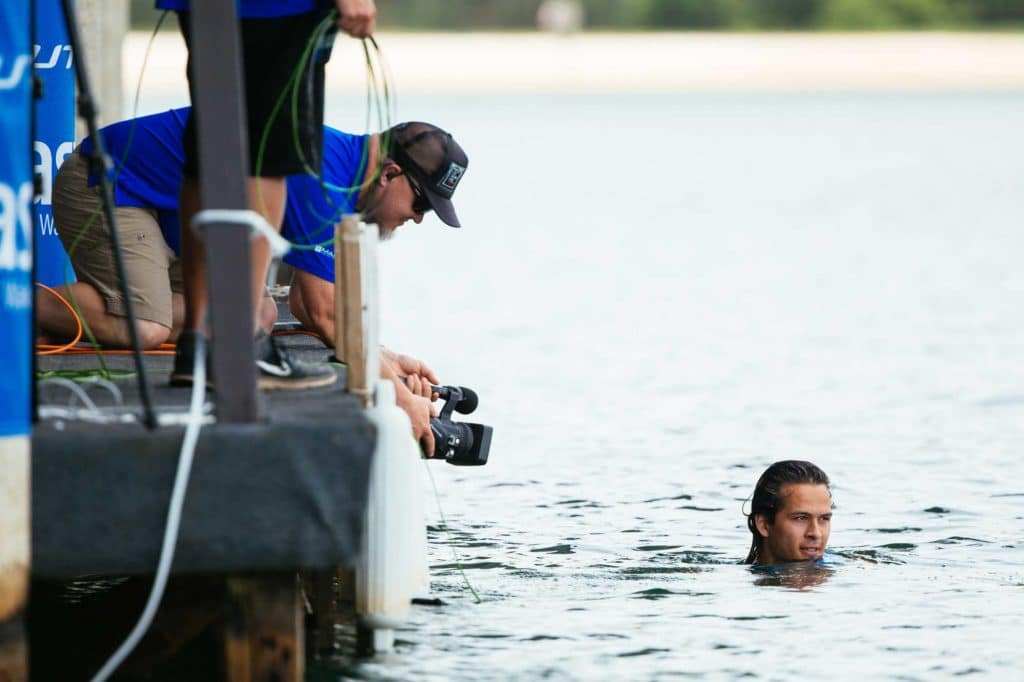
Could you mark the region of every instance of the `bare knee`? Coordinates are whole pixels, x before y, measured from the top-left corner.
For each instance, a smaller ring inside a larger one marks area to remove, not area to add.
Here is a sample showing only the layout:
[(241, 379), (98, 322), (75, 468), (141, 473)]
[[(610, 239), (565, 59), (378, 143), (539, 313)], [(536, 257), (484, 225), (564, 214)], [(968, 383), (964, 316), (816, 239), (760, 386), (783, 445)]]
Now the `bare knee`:
[[(140, 347), (145, 350), (157, 349), (161, 344), (166, 342), (170, 335), (171, 329), (165, 326), (155, 322), (147, 320), (137, 320), (136, 328), (138, 334)], [(130, 345), (130, 338), (128, 341), (126, 345)]]

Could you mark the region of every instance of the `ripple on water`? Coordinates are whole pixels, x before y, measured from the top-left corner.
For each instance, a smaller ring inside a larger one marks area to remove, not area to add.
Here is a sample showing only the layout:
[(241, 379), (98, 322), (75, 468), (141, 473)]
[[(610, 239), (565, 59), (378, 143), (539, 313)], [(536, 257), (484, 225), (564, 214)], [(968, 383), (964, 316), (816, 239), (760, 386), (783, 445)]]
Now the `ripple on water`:
[(667, 497), (660, 497), (648, 499), (642, 501), (643, 504), (647, 504), (664, 501), (668, 501), (691, 500), (693, 495), (685, 494), (680, 494), (675, 496)]
[(712, 596), (714, 593), (685, 590), (672, 590), (664, 588), (651, 588), (631, 593), (631, 598), (637, 599), (658, 600), (672, 596), (699, 597)]
[[(608, 508), (609, 505), (592, 500), (580, 499), (570, 499), (572, 500), (567, 500), (556, 502), (554, 506), (566, 506), (573, 509), (582, 508), (597, 508), (599, 509)], [(538, 505), (538, 507), (545, 507), (548, 505)]]
[(731, 560), (721, 558), (724, 552), (712, 551), (685, 550), (680, 552), (671, 552), (668, 556), (674, 561), (690, 564), (723, 565), (734, 564), (735, 562)]
[(958, 536), (953, 536), (933, 541), (931, 544), (940, 544), (944, 545), (953, 544), (991, 544), (991, 541), (977, 538)]
[(643, 649), (620, 653), (616, 656), (622, 658), (644, 656), (662, 653), (666, 653), (671, 651), (670, 649), (653, 647)]
[(537, 553), (566, 554), (574, 554), (575, 552), (572, 545), (568, 544), (557, 544), (546, 547), (531, 549), (530, 552)]
[(709, 571), (710, 569), (697, 566), (687, 565), (677, 565), (673, 566), (636, 566), (623, 568), (618, 571), (618, 577), (628, 579), (632, 579), (638, 576), (683, 574), (698, 573)]
[(512, 566), (500, 562), (482, 561), (477, 562), (469, 562), (449, 563), (432, 565), (430, 569), (435, 570), (460, 569), (466, 570), (471, 569), (481, 569), (486, 570), (500, 568), (512, 569)]
[(897, 528), (880, 528), (874, 529), (874, 532), (890, 534), (898, 533), (913, 532), (918, 532), (922, 531), (922, 528), (916, 527), (899, 527)]
[(871, 563), (901, 565), (905, 563), (905, 561), (876, 549), (855, 549), (853, 550), (838, 550), (833, 553), (837, 555), (849, 559), (864, 561)]

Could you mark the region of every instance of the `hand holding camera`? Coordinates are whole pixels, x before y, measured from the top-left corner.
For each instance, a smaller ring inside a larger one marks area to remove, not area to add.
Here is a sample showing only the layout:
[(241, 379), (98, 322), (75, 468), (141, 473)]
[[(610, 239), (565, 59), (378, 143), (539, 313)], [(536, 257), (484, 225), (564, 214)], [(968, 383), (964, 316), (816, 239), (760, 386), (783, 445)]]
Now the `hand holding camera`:
[(465, 387), (447, 386), (431, 386), (432, 391), (446, 401), (440, 412), (439, 416), (430, 420), (430, 427), (435, 440), (434, 459), (442, 458), (450, 464), (462, 466), (481, 466), (486, 464), (493, 430), (491, 426), (476, 423), (456, 422), (451, 420), (453, 410), (462, 414), (471, 414), (478, 406), (478, 398), (475, 392)]

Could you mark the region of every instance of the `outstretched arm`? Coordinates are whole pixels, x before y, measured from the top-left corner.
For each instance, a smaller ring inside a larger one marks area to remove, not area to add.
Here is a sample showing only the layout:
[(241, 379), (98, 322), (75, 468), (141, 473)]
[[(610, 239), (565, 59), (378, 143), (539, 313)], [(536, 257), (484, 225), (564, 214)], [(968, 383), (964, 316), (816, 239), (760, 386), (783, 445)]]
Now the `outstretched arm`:
[[(395, 385), (397, 403), (408, 415), (412, 424), (413, 436), (422, 444), (427, 456), (433, 455), (434, 441), (429, 425), (432, 409), (429, 382), (437, 383), (437, 378), (433, 371), (421, 362), (408, 356), (396, 354), (382, 347), (380, 377), (391, 380)], [(334, 284), (302, 270), (296, 270), (290, 292), (289, 305), (291, 311), (303, 326), (317, 333), (328, 346), (333, 346), (335, 337), (334, 304)], [(402, 376), (413, 377), (409, 386), (399, 378), (400, 371)], [(410, 389), (410, 385), (416, 389), (415, 393)]]

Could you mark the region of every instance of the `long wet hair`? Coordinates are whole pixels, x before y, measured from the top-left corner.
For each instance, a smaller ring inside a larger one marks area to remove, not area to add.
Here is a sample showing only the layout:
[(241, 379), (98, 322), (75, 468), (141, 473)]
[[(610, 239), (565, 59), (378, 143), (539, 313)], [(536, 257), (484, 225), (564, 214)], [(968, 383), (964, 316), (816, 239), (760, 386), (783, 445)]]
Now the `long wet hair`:
[(750, 511), (747, 515), (747, 525), (752, 535), (750, 550), (743, 564), (755, 564), (759, 562), (764, 541), (756, 526), (755, 517), (761, 515), (770, 523), (774, 523), (776, 513), (783, 505), (782, 490), (786, 484), (808, 484), (825, 485), (831, 497), (830, 482), (826, 473), (816, 465), (808, 461), (794, 460), (785, 460), (776, 462), (766, 469), (757, 482), (751, 501)]

